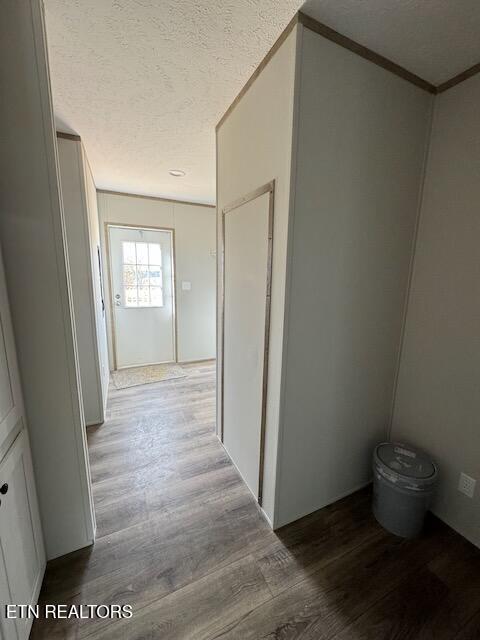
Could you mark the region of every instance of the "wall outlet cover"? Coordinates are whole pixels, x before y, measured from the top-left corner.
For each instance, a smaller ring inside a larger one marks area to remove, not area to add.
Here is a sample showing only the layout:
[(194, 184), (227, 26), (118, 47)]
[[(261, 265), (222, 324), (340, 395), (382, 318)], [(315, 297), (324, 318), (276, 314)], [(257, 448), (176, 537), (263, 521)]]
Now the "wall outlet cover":
[(475, 489), (476, 481), (475, 479), (461, 472), (458, 485), (458, 490), (470, 498), (473, 498), (474, 493)]

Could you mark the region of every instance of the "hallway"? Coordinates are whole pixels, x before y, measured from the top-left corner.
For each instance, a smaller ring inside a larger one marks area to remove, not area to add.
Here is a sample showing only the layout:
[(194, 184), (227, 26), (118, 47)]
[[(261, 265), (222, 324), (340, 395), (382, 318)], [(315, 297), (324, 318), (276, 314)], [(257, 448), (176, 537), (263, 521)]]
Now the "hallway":
[(109, 393), (108, 419), (103, 426), (89, 429), (89, 445), (98, 530), (96, 544), (49, 563), (39, 603), (88, 604), (132, 604), (134, 617), (129, 620), (39, 620), (34, 623), (32, 639), (145, 639), (210, 640), (214, 638), (246, 640), (263, 638), (315, 640), (338, 637), (347, 640), (395, 638), (476, 639), (480, 625), (480, 552), (433, 517), (423, 539), (405, 542), (382, 531), (370, 514), (368, 490), (362, 491), (282, 529), (276, 534), (271, 531), (215, 436), (215, 362), (185, 366), (188, 377)]

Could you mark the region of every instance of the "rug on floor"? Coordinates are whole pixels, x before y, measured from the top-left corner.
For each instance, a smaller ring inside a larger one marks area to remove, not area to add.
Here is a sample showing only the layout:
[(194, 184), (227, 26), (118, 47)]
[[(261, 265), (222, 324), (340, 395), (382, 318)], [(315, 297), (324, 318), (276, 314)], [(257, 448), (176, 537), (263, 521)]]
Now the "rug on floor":
[(122, 369), (112, 372), (112, 377), (113, 383), (116, 389), (122, 389), (147, 384), (164, 381), (177, 378), (186, 377), (186, 372), (182, 367), (176, 364), (159, 364), (157, 365), (152, 365)]

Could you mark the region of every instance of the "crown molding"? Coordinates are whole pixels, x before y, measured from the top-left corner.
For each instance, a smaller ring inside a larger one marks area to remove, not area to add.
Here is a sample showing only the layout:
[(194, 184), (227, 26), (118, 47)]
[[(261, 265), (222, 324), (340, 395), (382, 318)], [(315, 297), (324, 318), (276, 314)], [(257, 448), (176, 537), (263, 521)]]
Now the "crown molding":
[(153, 196), (140, 194), (124, 192), (112, 190), (101, 189), (97, 189), (97, 193), (100, 194), (119, 196), (138, 198), (150, 200), (159, 201), (172, 204), (178, 204), (196, 206), (206, 207), (207, 208), (216, 209), (216, 205), (211, 205), (209, 204), (183, 200), (166, 198), (157, 196)]
[(458, 84), (480, 72), (480, 63), (475, 65), (437, 86), (427, 81), (374, 51), (341, 34), (328, 26), (300, 11), (298, 11), (260, 63), (224, 114), (216, 126), (216, 131), (220, 128), (242, 98), (296, 25), (300, 24), (306, 28), (371, 62), (385, 69), (403, 79), (433, 95), (440, 94)]
[(56, 134), (57, 138), (69, 140), (79, 142), (81, 142), (81, 138), (79, 135), (67, 133), (65, 132), (57, 131)]
[(480, 72), (480, 63), (478, 63), (469, 68), (455, 76), (449, 80), (444, 82), (437, 86), (436, 91), (437, 95), (438, 94), (442, 93), (451, 88), (475, 75)]
[(360, 56), (400, 77), (405, 80), (430, 93), (435, 94), (437, 89), (434, 85), (426, 81), (420, 77), (372, 50), (345, 36), (324, 24), (300, 11), (298, 14), (300, 23), (305, 27), (327, 39)]

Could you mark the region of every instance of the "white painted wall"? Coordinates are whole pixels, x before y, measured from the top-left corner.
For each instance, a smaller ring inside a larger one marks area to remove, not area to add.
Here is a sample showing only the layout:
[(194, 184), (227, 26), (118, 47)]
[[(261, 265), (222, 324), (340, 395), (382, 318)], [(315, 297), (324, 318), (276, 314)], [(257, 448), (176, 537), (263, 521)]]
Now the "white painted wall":
[[(218, 130), (217, 135), (217, 186), (218, 192), (217, 211), (221, 212), (225, 206), (272, 180), (276, 180), (273, 255), (272, 306), (269, 360), (269, 380), (267, 403), (263, 509), (273, 523), (275, 491), (283, 331), (284, 302), (292, 145), (296, 33), (294, 29)], [(218, 377), (221, 370), (221, 336), (219, 330), (217, 350), (219, 360)], [(221, 216), (217, 215), (219, 241), (221, 232)], [(219, 295), (218, 317), (221, 322), (221, 296)], [(219, 417), (220, 398), (218, 397), (217, 412)], [(219, 272), (219, 294), (222, 285)]]
[(107, 403), (110, 373), (109, 366), (108, 346), (106, 320), (107, 314), (103, 281), (106, 266), (103, 261), (101, 245), (102, 241), (100, 227), (96, 187), (90, 165), (86, 156), (83, 144), (81, 147), (86, 189), (86, 203), (88, 215), (88, 231), (90, 239), (90, 259), (93, 289), (93, 307), (94, 313), (96, 346), (99, 365), (99, 372), (103, 405), (103, 418), (104, 420)]
[[(433, 509), (436, 514), (474, 543), (480, 547), (480, 432), (479, 426), (480, 404), (479, 380), (480, 360), (480, 298), (479, 294), (480, 270), (479, 256), (480, 222), (479, 208), (480, 196), (480, 77), (478, 75), (436, 97), (435, 113), (422, 210), (421, 214), (395, 405), (392, 438), (404, 439), (422, 447), (433, 455), (440, 467), (439, 486)], [(472, 500), (457, 492), (459, 475), (462, 471), (477, 479), (476, 494)]]
[[(216, 294), (215, 271), (215, 258), (211, 255), (215, 250), (215, 207), (119, 194), (111, 194), (98, 192), (98, 206), (102, 238), (105, 290), (105, 301), (107, 312), (107, 328), (110, 363), (110, 368), (113, 369), (113, 354), (110, 305), (110, 290), (108, 274), (108, 260), (106, 252), (105, 224), (112, 223), (170, 228), (175, 230), (175, 252), (177, 291), (177, 337), (179, 361), (191, 361), (215, 358), (215, 298)], [(181, 280), (191, 282), (190, 291), (181, 291)]]
[(278, 511), (274, 522), (279, 527), (340, 498), (367, 483), (371, 476), (371, 454), (375, 444), (385, 438), (390, 418), (395, 372), (420, 193), (431, 106), (431, 96), (394, 75), (301, 26), (303, 40), (299, 54), (301, 60), (295, 189), (290, 240), (291, 274), (287, 297), (288, 330), (283, 364), (284, 371), (281, 457), (279, 461)]
[(84, 412), (87, 426), (104, 422), (109, 372), (106, 337), (105, 313), (102, 308), (98, 256), (97, 249), (100, 245), (99, 228), (95, 185), (80, 141), (58, 138), (59, 162), (71, 277), (75, 326), (78, 348)]
[[(215, 208), (203, 207), (194, 207), (190, 205), (175, 203), (174, 208), (175, 247), (177, 294), (178, 359), (183, 362), (214, 358), (216, 349), (216, 226)], [(190, 283), (191, 289), (186, 291), (182, 287), (182, 282)]]
[(0, 120), (2, 127), (2, 143), (0, 161), (0, 234), (30, 437), (48, 559), (90, 544), (94, 536), (94, 520), (80, 391), (76, 342), (72, 324), (71, 295), (64, 229), (64, 219), (58, 179), (56, 147), (41, 0), (19, 0), (2, 4), (2, 18), (0, 22), (0, 81), (3, 97), (0, 103)]

